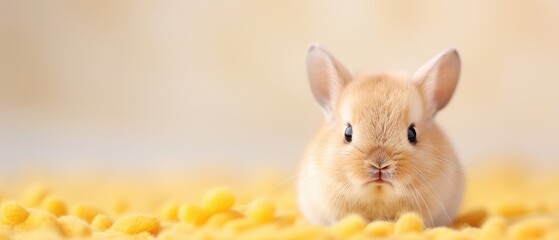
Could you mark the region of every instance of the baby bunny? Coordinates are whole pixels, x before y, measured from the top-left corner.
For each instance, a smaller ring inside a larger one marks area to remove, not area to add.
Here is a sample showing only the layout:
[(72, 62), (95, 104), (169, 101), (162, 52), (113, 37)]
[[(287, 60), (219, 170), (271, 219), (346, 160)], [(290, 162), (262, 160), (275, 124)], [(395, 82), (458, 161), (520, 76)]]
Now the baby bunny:
[(461, 61), (456, 50), (448, 50), (430, 60), (411, 77), (404, 74), (384, 72), (353, 75), (328, 52), (314, 43), (308, 51), (307, 62), (308, 76), (313, 95), (325, 113), (325, 120), (307, 148), (301, 161), (297, 183), (299, 207), (305, 218), (312, 223), (330, 225), (348, 214), (357, 213), (370, 221), (378, 219), (391, 220), (406, 212), (416, 212), (422, 216), (427, 226), (437, 226), (450, 224), (460, 205), (463, 192), (463, 172), (455, 152), (450, 142), (435, 122), (436, 113), (446, 106), (454, 93), (459, 78)]

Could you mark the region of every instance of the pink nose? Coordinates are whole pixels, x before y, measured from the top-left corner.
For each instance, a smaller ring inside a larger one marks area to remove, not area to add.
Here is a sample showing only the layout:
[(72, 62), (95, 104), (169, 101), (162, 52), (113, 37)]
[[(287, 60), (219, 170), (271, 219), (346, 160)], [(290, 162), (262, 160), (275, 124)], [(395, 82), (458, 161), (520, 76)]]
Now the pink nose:
[(386, 172), (390, 166), (391, 165), (387, 165), (383, 166), (382, 164), (371, 164), (372, 168), (370, 171), (369, 171), (372, 176), (372, 178), (377, 179), (382, 179), (384, 174), (385, 176), (386, 174)]

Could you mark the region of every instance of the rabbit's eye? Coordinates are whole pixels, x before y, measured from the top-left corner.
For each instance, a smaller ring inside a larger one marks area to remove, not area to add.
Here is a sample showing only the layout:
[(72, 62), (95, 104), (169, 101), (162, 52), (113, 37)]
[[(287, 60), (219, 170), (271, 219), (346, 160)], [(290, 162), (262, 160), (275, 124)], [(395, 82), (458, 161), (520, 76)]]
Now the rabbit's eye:
[(415, 145), (417, 143), (416, 134), (415, 128), (413, 124), (409, 126), (407, 133), (408, 139), (410, 143)]
[(344, 132), (345, 140), (348, 144), (349, 143), (352, 141), (352, 136), (353, 132), (352, 127), (350, 124), (348, 124)]

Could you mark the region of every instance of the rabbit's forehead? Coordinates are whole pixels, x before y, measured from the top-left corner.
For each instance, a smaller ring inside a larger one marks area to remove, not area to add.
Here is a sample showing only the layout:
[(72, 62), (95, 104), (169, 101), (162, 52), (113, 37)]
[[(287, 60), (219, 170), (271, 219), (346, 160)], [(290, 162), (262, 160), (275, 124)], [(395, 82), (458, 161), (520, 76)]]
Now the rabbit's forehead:
[(380, 123), (387, 123), (399, 125), (402, 124), (406, 125), (420, 121), (423, 114), (423, 106), (421, 98), (413, 83), (408, 78), (390, 78), (386, 77), (382, 78), (377, 78), (368, 79), (358, 79), (347, 86), (342, 96), (340, 109), (340, 114), (343, 120), (350, 123), (354, 122), (358, 123), (378, 125)]

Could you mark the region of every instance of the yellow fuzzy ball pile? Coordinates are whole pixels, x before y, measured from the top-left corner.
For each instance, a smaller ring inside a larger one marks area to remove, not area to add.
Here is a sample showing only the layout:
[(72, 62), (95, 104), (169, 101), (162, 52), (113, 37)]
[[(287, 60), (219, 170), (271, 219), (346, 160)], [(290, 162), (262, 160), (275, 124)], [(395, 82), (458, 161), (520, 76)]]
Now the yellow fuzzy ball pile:
[(104, 189), (105, 183), (82, 183), (78, 180), (73, 181), (74, 187), (66, 182), (46, 181), (18, 188), (11, 192), (0, 187), (0, 239), (133, 239), (292, 239), (559, 239), (559, 191), (555, 191), (559, 183), (559, 178), (550, 173), (543, 177), (525, 176), (522, 170), (510, 168), (495, 168), (495, 170), (469, 174), (466, 195), (461, 212), (452, 226), (427, 228), (419, 216), (413, 213), (402, 214), (396, 221), (381, 220), (368, 222), (357, 214), (348, 215), (332, 226), (317, 226), (307, 223), (297, 211), (292, 183), (278, 185), (283, 179), (270, 177), (254, 177), (262, 179), (236, 185), (228, 182), (229, 187), (214, 187), (225, 184), (211, 181), (206, 185), (193, 181), (191, 185), (174, 187), (173, 183), (125, 182), (112, 183), (111, 190)]

